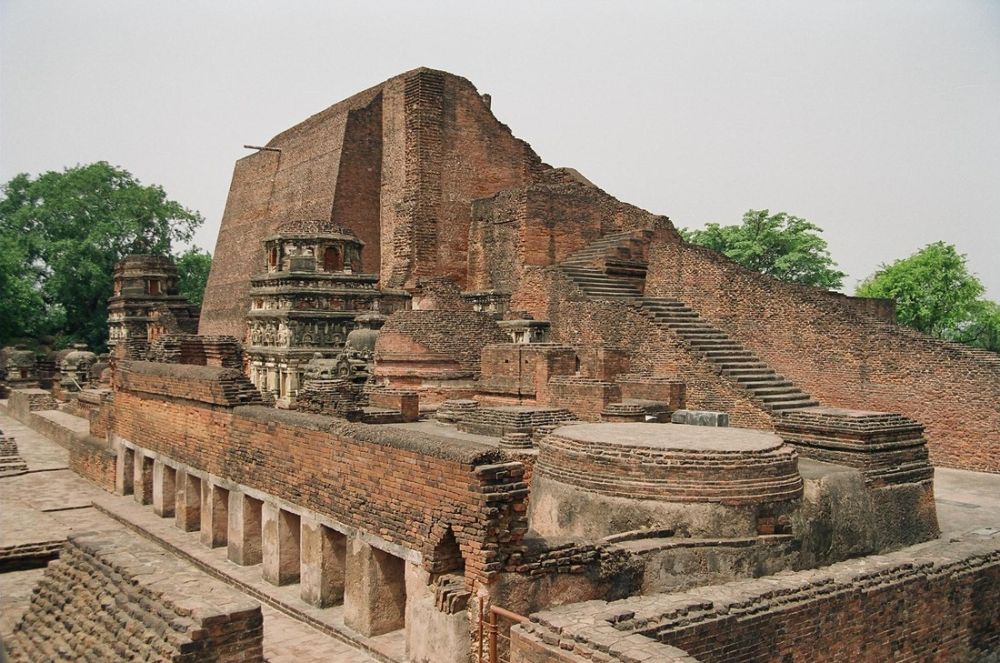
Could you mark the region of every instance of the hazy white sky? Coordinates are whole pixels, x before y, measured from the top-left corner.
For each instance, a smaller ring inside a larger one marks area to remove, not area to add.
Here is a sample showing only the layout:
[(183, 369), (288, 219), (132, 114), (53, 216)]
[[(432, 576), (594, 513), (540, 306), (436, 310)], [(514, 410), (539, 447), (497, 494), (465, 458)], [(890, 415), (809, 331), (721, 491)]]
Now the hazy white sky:
[(747, 208), (768, 208), (803, 216), (823, 227), (833, 255), (848, 274), (846, 290), (878, 267), (937, 240), (955, 243), (987, 286), (992, 299), (1000, 299), (1000, 6), (998, 0), (804, 0), (625, 2), (430, 2), (42, 0), (0, 0), (0, 179), (101, 160), (125, 167), (146, 183), (161, 183), (171, 197), (203, 213), (207, 221), (196, 242), (212, 251), (235, 160), (247, 153), (242, 144), (256, 144), (350, 94), (419, 65), (463, 74), (492, 97), (494, 113), (553, 166), (572, 166), (615, 196), (694, 228), (710, 221), (736, 223)]

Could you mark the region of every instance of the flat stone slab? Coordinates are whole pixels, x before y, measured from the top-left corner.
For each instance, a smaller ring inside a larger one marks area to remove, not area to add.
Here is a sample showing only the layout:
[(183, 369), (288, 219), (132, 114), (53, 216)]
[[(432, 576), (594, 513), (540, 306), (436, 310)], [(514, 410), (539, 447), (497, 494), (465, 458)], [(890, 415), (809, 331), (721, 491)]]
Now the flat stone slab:
[(552, 433), (564, 439), (592, 445), (621, 448), (638, 448), (668, 451), (672, 450), (721, 453), (732, 452), (763, 452), (777, 450), (784, 444), (781, 438), (771, 433), (746, 429), (673, 425), (661, 425), (641, 423), (604, 423), (600, 424), (582, 424), (557, 428)]

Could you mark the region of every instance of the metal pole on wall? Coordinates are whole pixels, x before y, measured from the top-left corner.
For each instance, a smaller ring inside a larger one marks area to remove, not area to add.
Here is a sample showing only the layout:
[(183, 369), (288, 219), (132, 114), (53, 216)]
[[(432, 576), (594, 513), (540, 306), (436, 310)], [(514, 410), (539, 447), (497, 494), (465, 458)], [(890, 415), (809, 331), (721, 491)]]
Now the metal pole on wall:
[(488, 628), (489, 638), (489, 663), (497, 663), (497, 635), (498, 631), (497, 624), (497, 614), (491, 610), (490, 612)]
[(480, 595), (479, 600), (479, 611), (478, 634), (478, 652), (477, 663), (483, 663), (483, 647), (484, 625), (484, 620), (485, 616), (484, 611), (484, 599)]

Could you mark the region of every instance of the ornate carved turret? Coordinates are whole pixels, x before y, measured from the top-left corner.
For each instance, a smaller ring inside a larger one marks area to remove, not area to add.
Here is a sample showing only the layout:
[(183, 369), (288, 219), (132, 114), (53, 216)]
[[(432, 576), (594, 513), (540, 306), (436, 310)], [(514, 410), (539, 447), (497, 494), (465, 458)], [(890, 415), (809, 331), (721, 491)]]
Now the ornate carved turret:
[(359, 325), (354, 319), (362, 313), (403, 308), (406, 301), (398, 298), (389, 300), (377, 289), (378, 275), (362, 272), (362, 252), (365, 244), (351, 231), (327, 221), (294, 221), (279, 227), (278, 232), (266, 238), (264, 271), (251, 279), (251, 308), (247, 317), (247, 337), (250, 377), (262, 392), (273, 394), (279, 406), (290, 407), (302, 385), (306, 364), (315, 358), (334, 358), (341, 354), (349, 337)]
[(127, 257), (115, 266), (112, 296), (109, 301), (109, 347), (114, 347), (124, 341), (152, 342), (159, 333), (168, 332), (197, 333), (200, 308), (190, 304), (186, 297), (179, 293), (177, 268), (169, 257), (154, 255), (134, 255)]

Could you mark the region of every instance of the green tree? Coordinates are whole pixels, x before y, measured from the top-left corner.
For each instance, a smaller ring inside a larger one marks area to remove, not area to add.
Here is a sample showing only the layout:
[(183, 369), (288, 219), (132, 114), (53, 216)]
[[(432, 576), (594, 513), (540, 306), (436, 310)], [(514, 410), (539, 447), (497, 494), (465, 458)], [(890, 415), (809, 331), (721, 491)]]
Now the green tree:
[(820, 236), (821, 228), (802, 218), (784, 213), (770, 214), (769, 210), (749, 210), (744, 215), (741, 224), (725, 226), (710, 222), (704, 229), (696, 230), (681, 229), (681, 235), (686, 241), (715, 250), (748, 268), (788, 282), (833, 289), (841, 288), (845, 274), (838, 270), (829, 253), (826, 241)]
[(176, 263), (179, 274), (179, 293), (186, 296), (191, 303), (201, 305), (213, 257), (208, 252), (193, 246), (177, 258)]
[(4, 280), (0, 300), (8, 300), (8, 286), (17, 313), (2, 330), (1, 342), (16, 336), (29, 336), (42, 331), (59, 335), (63, 342), (81, 341), (100, 349), (107, 340), (106, 303), (112, 292), (113, 264), (130, 254), (169, 254), (173, 243), (189, 241), (203, 220), (200, 215), (167, 198), (161, 186), (144, 186), (129, 173), (103, 161), (58, 172), (51, 171), (34, 178), (22, 173), (3, 185), (0, 206), (0, 269), (14, 264), (16, 278)]
[(939, 241), (928, 245), (912, 255), (882, 267), (858, 286), (856, 292), (859, 296), (889, 298), (896, 300), (898, 321), (930, 335), (948, 339), (977, 316), (979, 298), (984, 290), (978, 279), (968, 271), (965, 255), (958, 253), (954, 246)]
[(1000, 304), (987, 300), (980, 300), (974, 311), (972, 319), (966, 323), (959, 326), (953, 336), (954, 340), (995, 352), (1000, 352)]

